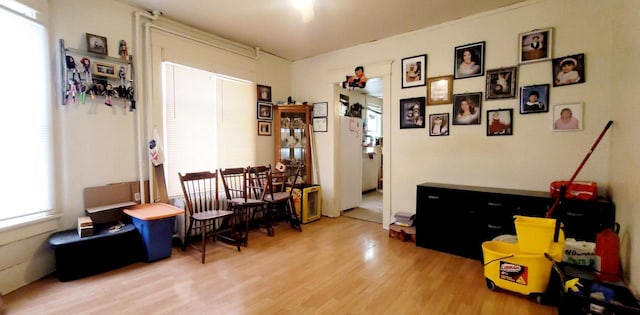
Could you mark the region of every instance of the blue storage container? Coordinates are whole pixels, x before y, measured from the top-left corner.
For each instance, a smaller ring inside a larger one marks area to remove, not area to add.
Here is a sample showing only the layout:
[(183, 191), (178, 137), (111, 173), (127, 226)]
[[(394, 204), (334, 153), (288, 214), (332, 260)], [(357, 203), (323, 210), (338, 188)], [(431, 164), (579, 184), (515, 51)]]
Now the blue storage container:
[(141, 236), (147, 255), (147, 261), (154, 261), (171, 256), (172, 244), (172, 240), (174, 228), (175, 216), (180, 215), (184, 210), (164, 203), (152, 203), (150, 204), (144, 204), (135, 206), (129, 209), (123, 211), (132, 218), (132, 222)]
[(171, 217), (167, 218), (150, 220), (143, 220), (132, 216), (132, 221), (142, 238), (147, 256), (147, 261), (151, 262), (171, 256), (173, 231), (174, 227), (175, 217)]

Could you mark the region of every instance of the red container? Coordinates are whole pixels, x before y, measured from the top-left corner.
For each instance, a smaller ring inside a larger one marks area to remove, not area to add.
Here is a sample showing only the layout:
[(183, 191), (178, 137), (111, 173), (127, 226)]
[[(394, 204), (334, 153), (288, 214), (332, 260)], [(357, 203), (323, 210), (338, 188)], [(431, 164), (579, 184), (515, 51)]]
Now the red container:
[(595, 253), (596, 257), (595, 262), (595, 269), (600, 272), (600, 280), (615, 281), (620, 279), (621, 272), (620, 271), (620, 245), (618, 236), (612, 229), (607, 228), (596, 235), (596, 240)]
[[(593, 182), (574, 181), (567, 187), (566, 187), (565, 198), (569, 199), (592, 200), (597, 199), (597, 184)], [(550, 193), (553, 198), (557, 198), (559, 195), (561, 186), (565, 186), (570, 182), (566, 181), (555, 181), (550, 184)]]

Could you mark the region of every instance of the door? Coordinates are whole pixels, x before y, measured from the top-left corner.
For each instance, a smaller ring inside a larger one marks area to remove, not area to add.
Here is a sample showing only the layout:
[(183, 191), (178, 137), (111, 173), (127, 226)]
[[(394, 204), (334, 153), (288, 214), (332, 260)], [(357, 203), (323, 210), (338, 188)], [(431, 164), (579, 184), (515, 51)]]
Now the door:
[(358, 206), (362, 200), (362, 195), (361, 191), (362, 187), (362, 138), (361, 134), (362, 124), (362, 119), (353, 117), (340, 116), (341, 129), (340, 144), (340, 159), (341, 195), (341, 205), (340, 210), (347, 210)]

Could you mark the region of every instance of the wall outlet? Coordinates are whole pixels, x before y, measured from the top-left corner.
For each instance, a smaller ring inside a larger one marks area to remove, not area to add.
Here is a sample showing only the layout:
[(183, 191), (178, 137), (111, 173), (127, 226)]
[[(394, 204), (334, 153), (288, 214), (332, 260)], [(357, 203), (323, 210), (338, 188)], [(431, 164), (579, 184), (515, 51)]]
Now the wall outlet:
[(135, 201), (140, 201), (141, 199), (141, 194), (138, 192), (134, 194), (134, 197)]

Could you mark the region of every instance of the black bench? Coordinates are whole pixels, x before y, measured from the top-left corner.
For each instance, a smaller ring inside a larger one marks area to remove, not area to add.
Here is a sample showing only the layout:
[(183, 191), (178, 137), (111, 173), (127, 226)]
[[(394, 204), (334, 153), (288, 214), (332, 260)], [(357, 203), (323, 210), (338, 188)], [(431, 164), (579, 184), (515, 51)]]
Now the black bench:
[(68, 281), (119, 268), (144, 259), (144, 250), (141, 237), (133, 224), (126, 224), (118, 231), (109, 231), (109, 226), (96, 227), (95, 235), (81, 238), (76, 229), (57, 232), (51, 235), (48, 240), (50, 247), (54, 249), (56, 262), (56, 272), (60, 281)]

